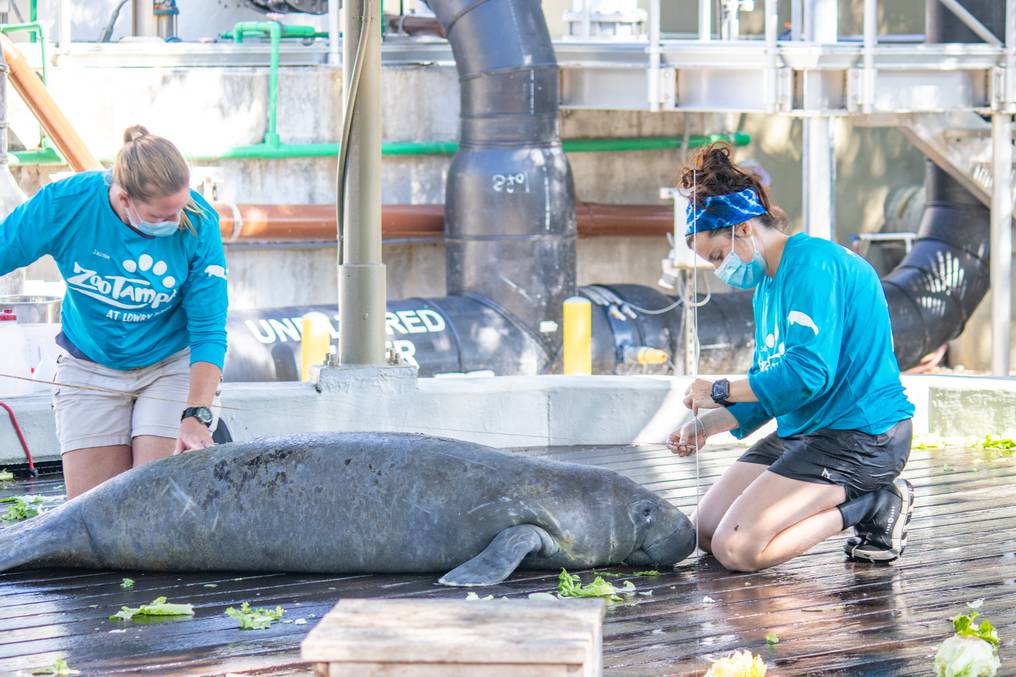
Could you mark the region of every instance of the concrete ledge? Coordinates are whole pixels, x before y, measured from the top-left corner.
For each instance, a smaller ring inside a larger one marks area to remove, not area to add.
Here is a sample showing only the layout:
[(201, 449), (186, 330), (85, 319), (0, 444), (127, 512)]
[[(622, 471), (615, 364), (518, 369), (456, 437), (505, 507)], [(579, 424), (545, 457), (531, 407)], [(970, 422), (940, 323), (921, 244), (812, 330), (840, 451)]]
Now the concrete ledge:
[(973, 377), (969, 376), (911, 376), (903, 378), (908, 394), (924, 420), (915, 415), (915, 431), (943, 436), (982, 436), (989, 433), (999, 435), (1016, 429), (1016, 378)]
[[(513, 447), (594, 444), (661, 443), (688, 415), (681, 402), (689, 377), (613, 376), (571, 377), (557, 376), (417, 379), (412, 368), (387, 368), (345, 368), (322, 371), (319, 384), (281, 383), (228, 383), (223, 385), (223, 416), (237, 440), (307, 431), (356, 431), (369, 430), (416, 432), (467, 440), (503, 448)], [(903, 383), (916, 407), (915, 430), (918, 434), (963, 435), (999, 434), (1016, 428), (1016, 379), (949, 376), (906, 376)], [(48, 394), (9, 398), (5, 401), (14, 409), (36, 460), (54, 460), (58, 449)], [(0, 466), (25, 462), (12, 427), (0, 421)]]

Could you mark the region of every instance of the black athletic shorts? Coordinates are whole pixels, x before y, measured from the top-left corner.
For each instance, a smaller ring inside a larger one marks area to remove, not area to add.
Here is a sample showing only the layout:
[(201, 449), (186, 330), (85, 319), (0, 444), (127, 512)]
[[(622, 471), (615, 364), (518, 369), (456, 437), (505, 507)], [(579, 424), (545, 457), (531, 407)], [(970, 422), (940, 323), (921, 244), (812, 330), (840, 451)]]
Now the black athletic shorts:
[(812, 434), (781, 438), (774, 433), (755, 443), (738, 461), (766, 465), (771, 472), (789, 478), (809, 482), (842, 485), (846, 491), (848, 500), (888, 485), (901, 473), (909, 457), (912, 438), (912, 422), (907, 418), (881, 435), (871, 435), (855, 430), (821, 430)]

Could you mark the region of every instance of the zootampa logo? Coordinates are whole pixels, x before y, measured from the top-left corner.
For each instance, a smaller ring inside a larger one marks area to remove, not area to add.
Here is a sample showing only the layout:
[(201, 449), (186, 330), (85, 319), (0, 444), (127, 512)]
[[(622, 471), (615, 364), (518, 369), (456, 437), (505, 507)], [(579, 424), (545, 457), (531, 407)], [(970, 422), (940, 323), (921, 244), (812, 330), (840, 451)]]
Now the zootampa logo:
[(172, 300), (176, 294), (176, 280), (171, 276), (166, 276), (167, 266), (164, 261), (154, 261), (148, 254), (143, 254), (135, 261), (131, 259), (123, 262), (122, 266), (127, 273), (150, 272), (160, 278), (157, 283), (162, 286), (163, 291), (157, 290), (153, 284), (145, 279), (123, 275), (100, 275), (96, 271), (74, 263), (74, 274), (67, 279), (68, 286), (79, 292), (113, 307), (128, 310), (137, 310), (149, 307), (154, 310)]

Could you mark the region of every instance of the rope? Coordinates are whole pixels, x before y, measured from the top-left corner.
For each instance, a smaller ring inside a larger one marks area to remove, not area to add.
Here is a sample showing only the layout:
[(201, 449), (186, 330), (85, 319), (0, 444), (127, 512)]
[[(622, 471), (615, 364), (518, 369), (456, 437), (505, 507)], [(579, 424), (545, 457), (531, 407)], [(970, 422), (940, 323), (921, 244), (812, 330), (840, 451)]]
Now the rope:
[[(39, 384), (55, 386), (61, 388), (69, 388), (83, 390), (124, 397), (135, 400), (144, 397), (151, 400), (189, 406), (193, 404), (187, 401), (157, 397), (143, 393), (124, 391), (98, 386), (71, 384), (4, 373), (0, 373), (0, 378), (8, 378), (21, 381)], [(242, 412), (242, 408), (215, 404), (218, 408)]]
[[(699, 374), (700, 350), (700, 344), (698, 340), (698, 308), (706, 302), (698, 303), (698, 278), (697, 269), (693, 267), (691, 274), (692, 278), (691, 282), (692, 288), (691, 298), (695, 300), (690, 307), (694, 324), (693, 328), (695, 337), (692, 375), (693, 383), (698, 380)], [(700, 506), (700, 468), (699, 453), (696, 434), (694, 455), (695, 461), (695, 521), (694, 525), (695, 541), (695, 554), (699, 552), (700, 540), (699, 536)], [(698, 210), (694, 208), (694, 202), (697, 198), (697, 171), (693, 169), (693, 188), (691, 198), (693, 207), (692, 232), (692, 238), (693, 244), (697, 233), (697, 224)], [(705, 436), (705, 427), (698, 415), (696, 410), (692, 408), (692, 414), (696, 423), (696, 428), (700, 427)], [(693, 250), (693, 262), (697, 255)], [(686, 294), (688, 285), (684, 285)]]

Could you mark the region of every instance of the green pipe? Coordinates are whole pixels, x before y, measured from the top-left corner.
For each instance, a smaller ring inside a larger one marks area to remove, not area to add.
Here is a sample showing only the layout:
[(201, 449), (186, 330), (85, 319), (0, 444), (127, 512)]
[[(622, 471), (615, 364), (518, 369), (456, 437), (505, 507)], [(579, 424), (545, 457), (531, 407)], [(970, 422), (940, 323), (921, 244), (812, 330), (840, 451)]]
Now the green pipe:
[(8, 155), (9, 159), (12, 160), (11, 164), (24, 165), (67, 165), (66, 161), (55, 149), (48, 145), (37, 149), (21, 151), (11, 151)]
[(271, 42), (269, 81), (269, 92), (267, 128), (264, 138), (264, 145), (279, 146), (279, 137), (277, 131), (278, 86), (279, 76), (279, 56), (280, 46), (283, 30), (280, 22), (240, 22), (235, 25), (233, 31), (233, 38), (236, 43), (242, 43), (245, 35), (260, 34), (268, 34)]
[[(338, 155), (338, 144), (332, 143), (304, 144), (263, 144), (235, 147), (220, 155), (210, 156), (194, 156), (189, 159), (201, 161), (213, 161), (225, 159), (278, 159), (308, 157), (329, 157)], [(635, 137), (631, 138), (609, 138), (567, 139), (563, 141), (564, 151), (572, 153), (667, 150), (683, 148), (683, 137)], [(453, 155), (458, 149), (458, 144), (453, 142), (391, 142), (382, 144), (382, 156), (429, 155)], [(736, 146), (748, 145), (751, 140), (749, 133), (737, 132), (732, 134), (697, 135), (688, 137), (688, 148), (698, 148), (716, 141), (725, 140)]]
[[(33, 21), (24, 23), (0, 25), (0, 32), (7, 34), (19, 32), (29, 32), (33, 43), (35, 37), (38, 36), (41, 64), (41, 78), (43, 85), (47, 84), (47, 64), (45, 48), (44, 30), (41, 24), (33, 19)], [(41, 130), (39, 140), (39, 150), (43, 157), (49, 158), (48, 152), (55, 152), (52, 148), (44, 130)], [(40, 164), (50, 164), (48, 161)], [(33, 0), (33, 14), (35, 9)], [(64, 159), (60, 158), (61, 164)]]
[[(38, 22), (34, 20), (30, 22), (13, 24), (6, 24), (0, 25), (0, 32), (7, 34), (19, 32), (29, 32), (31, 38), (39, 37), (41, 65), (41, 79), (45, 85), (47, 80), (46, 71), (45, 41), (43, 38), (43, 27)], [(32, 42), (36, 42), (33, 38)]]
[[(301, 144), (280, 144), (261, 144), (235, 147), (219, 155), (189, 156), (190, 160), (202, 162), (237, 159), (280, 159), (310, 157), (337, 157), (339, 146), (335, 143)], [(564, 140), (563, 147), (568, 152), (606, 152), (668, 150), (682, 147), (683, 138), (679, 137), (638, 137), (625, 139), (601, 138)], [(435, 155), (453, 155), (458, 149), (458, 144), (453, 142), (390, 142), (382, 144), (382, 156)], [(35, 150), (10, 152), (17, 164), (65, 164), (64, 160), (55, 149), (47, 147)], [(688, 148), (697, 148), (719, 140), (727, 140), (739, 147), (750, 144), (750, 135), (742, 132), (731, 134), (719, 134), (688, 137)], [(104, 158), (103, 162), (111, 162), (112, 158)]]
[[(37, 0), (31, 0), (30, 5), (29, 20), (33, 23), (38, 22), (38, 13)], [(33, 33), (30, 37), (30, 42), (35, 42), (37, 37)], [(44, 42), (40, 36), (39, 41)]]
[[(684, 146), (684, 137), (637, 137), (633, 138), (615, 138), (567, 139), (563, 141), (563, 147), (565, 151), (574, 153), (579, 152), (605, 152), (638, 151), (669, 149), (681, 150)], [(732, 134), (697, 135), (689, 137), (687, 147), (691, 149), (702, 147), (718, 141), (726, 141), (736, 146), (742, 146), (750, 144), (750, 135), (743, 132), (736, 132)]]

